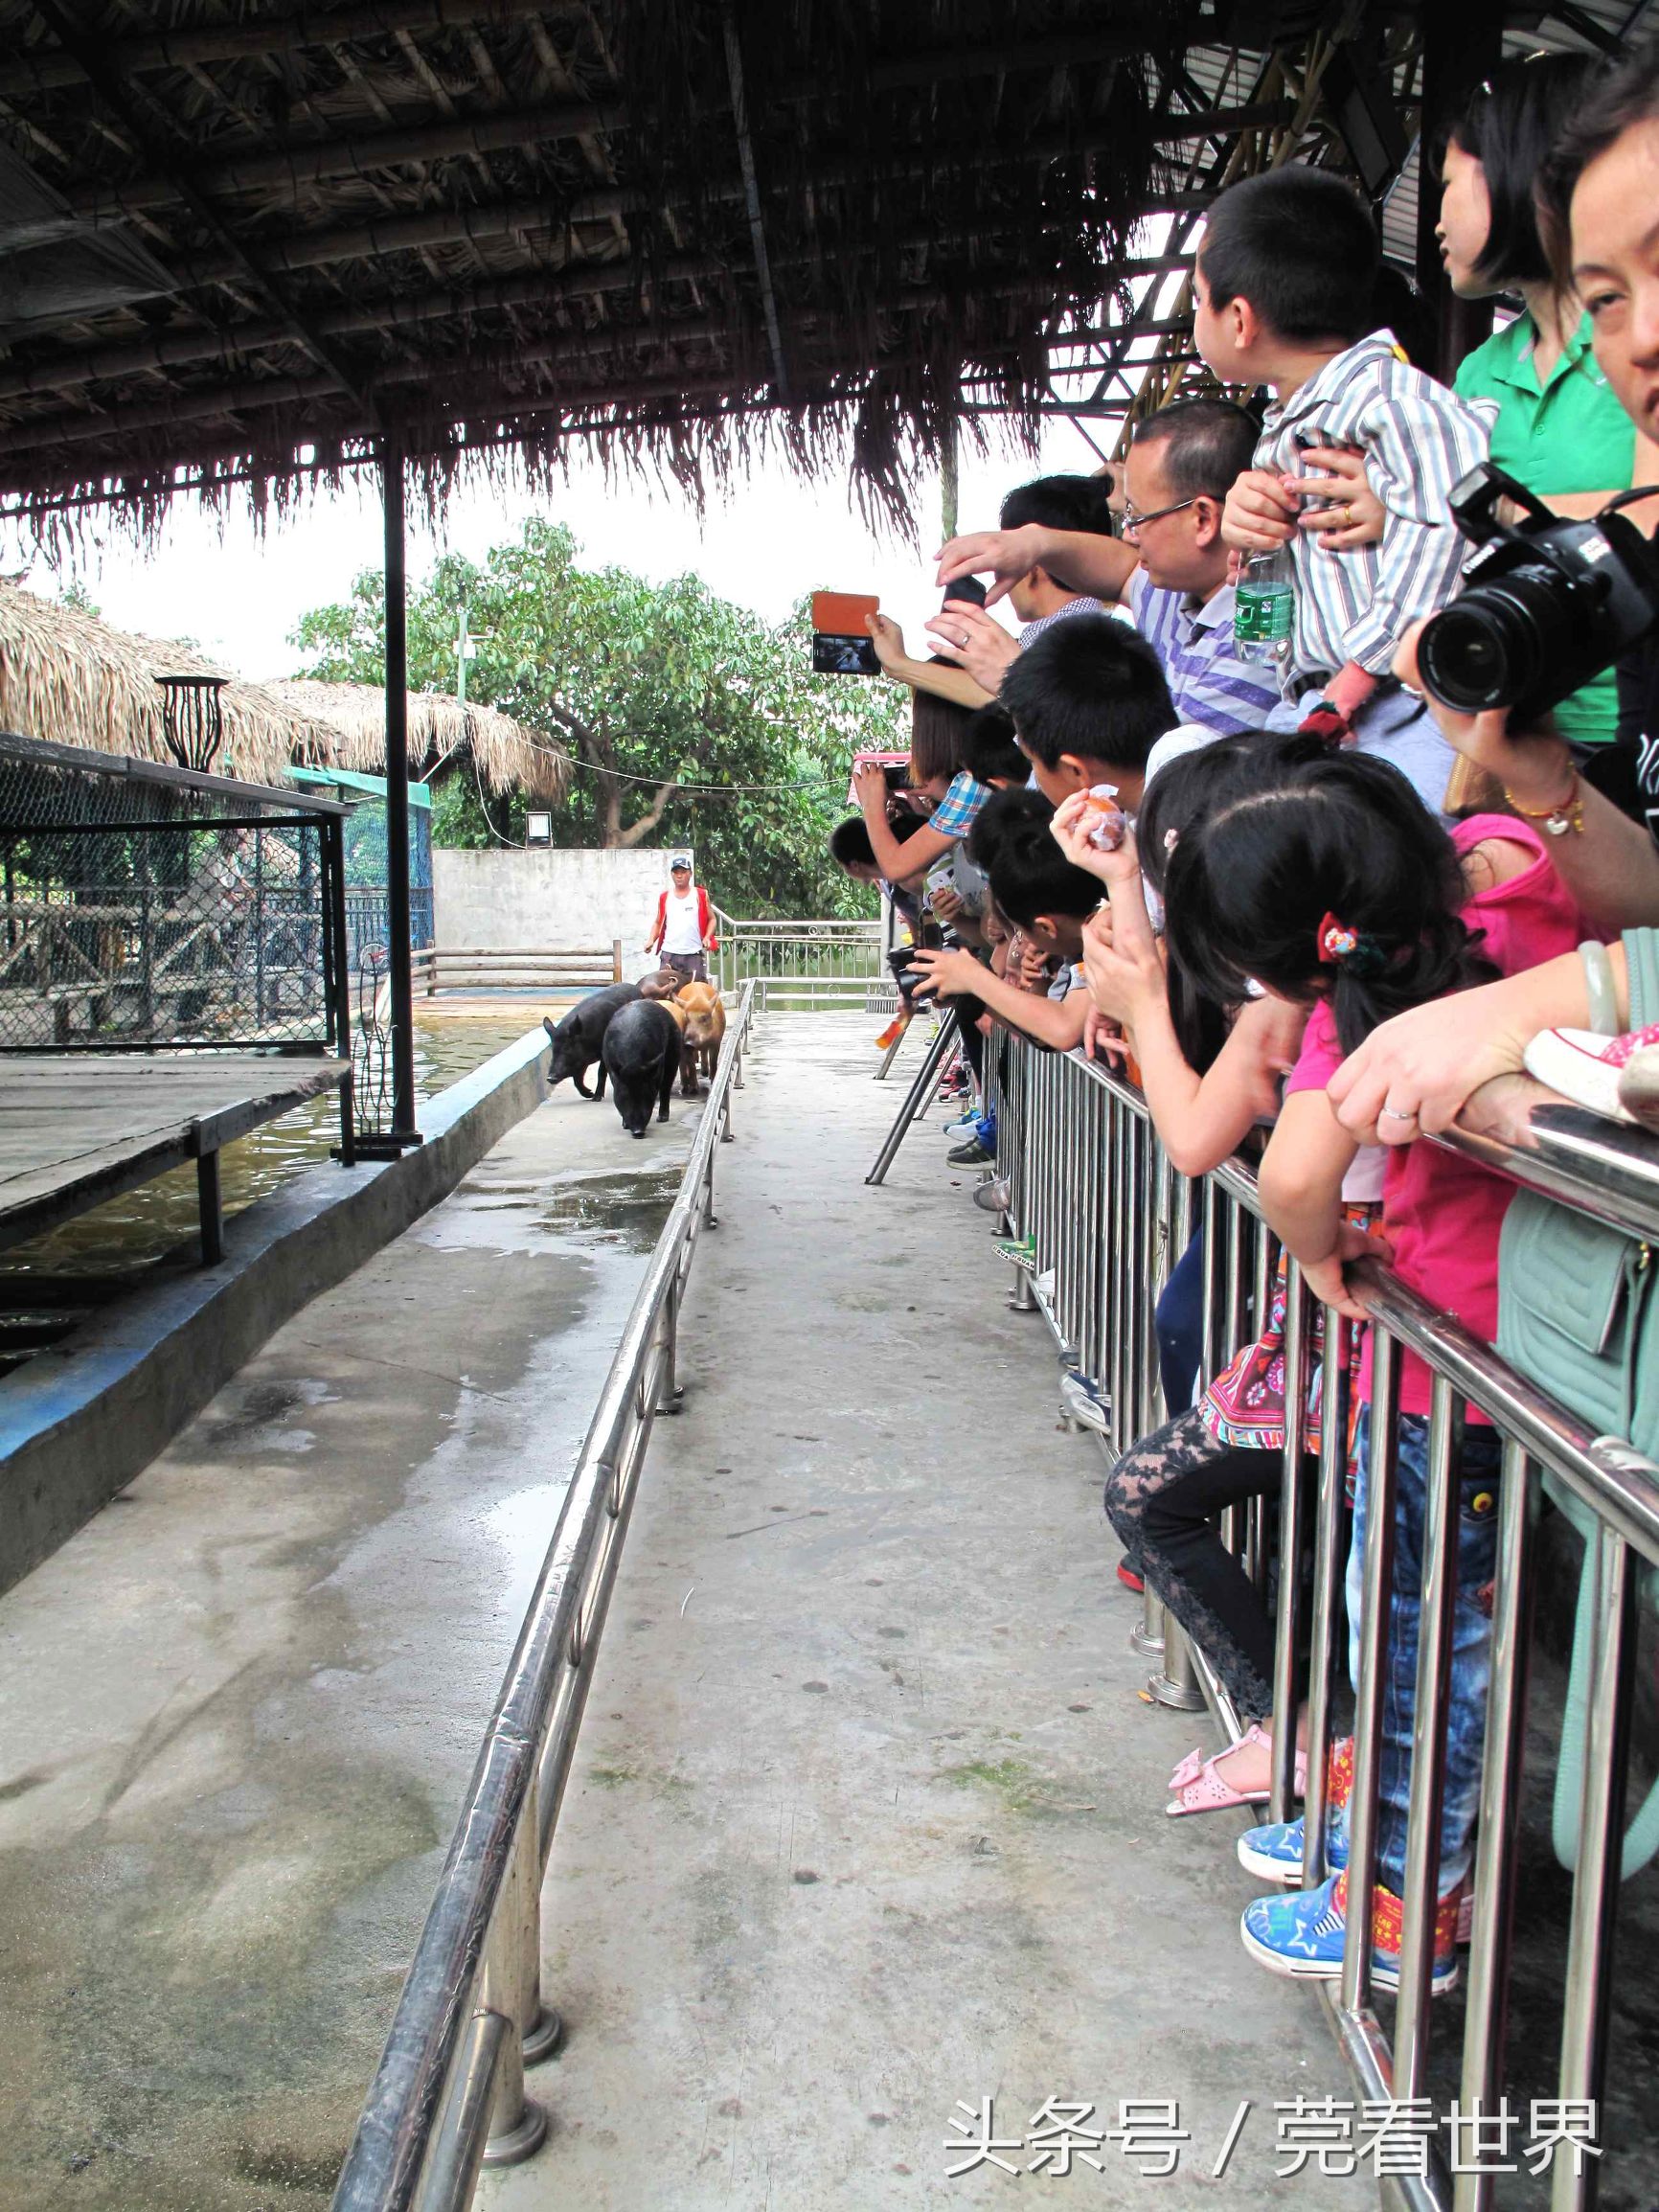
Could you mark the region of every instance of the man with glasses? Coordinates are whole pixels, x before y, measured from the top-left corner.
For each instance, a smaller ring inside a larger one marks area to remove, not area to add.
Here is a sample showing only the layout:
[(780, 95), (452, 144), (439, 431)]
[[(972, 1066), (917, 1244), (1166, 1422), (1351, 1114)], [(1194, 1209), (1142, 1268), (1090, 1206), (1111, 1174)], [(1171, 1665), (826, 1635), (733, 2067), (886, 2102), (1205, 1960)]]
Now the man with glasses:
[[(1017, 614), (1026, 575), (1060, 580), (1085, 609), (1102, 601), (1121, 603), (1160, 657), (1179, 720), (1223, 735), (1262, 726), (1281, 697), (1273, 671), (1239, 659), (1233, 642), (1234, 595), (1220, 525), (1227, 493), (1236, 478), (1250, 467), (1259, 431), (1251, 415), (1227, 401), (1206, 398), (1174, 402), (1141, 422), (1128, 454), (1122, 538), (1062, 531), (1028, 519), (1003, 530), (953, 538), (940, 557), (940, 582), (989, 570), (995, 580), (987, 600), (1008, 596)], [(998, 650), (985, 632), (1008, 635), (982, 611), (952, 603), (928, 627), (943, 646), (959, 654), (981, 682), (988, 680), (975, 662)]]

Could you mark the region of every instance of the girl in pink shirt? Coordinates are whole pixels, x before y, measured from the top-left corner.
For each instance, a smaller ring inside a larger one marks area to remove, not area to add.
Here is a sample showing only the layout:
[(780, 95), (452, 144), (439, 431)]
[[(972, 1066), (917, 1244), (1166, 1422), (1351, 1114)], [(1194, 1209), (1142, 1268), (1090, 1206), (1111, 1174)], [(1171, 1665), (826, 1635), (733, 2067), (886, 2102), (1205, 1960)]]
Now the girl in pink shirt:
[[(1389, 1260), (1398, 1277), (1489, 1342), (1496, 1331), (1498, 1235), (1513, 1186), (1462, 1155), (1425, 1141), (1390, 1150), (1383, 1190), (1383, 1250), (1345, 1223), (1341, 1184), (1358, 1148), (1338, 1122), (1325, 1086), (1337, 1066), (1379, 1022), (1408, 1008), (1557, 956), (1579, 942), (1580, 917), (1534, 831), (1511, 816), (1479, 816), (1445, 832), (1393, 767), (1348, 750), (1309, 758), (1266, 750), (1258, 787), (1212, 812), (1170, 856), (1167, 887), (1169, 952), (1199, 990), (1222, 1001), (1254, 990), (1313, 1008), (1282, 1112), (1259, 1170), (1261, 1208), (1318, 1298), (1363, 1321), (1343, 1267), (1369, 1248)], [(1454, 1935), (1478, 1796), (1489, 1665), (1499, 1455), (1494, 1432), (1470, 1411), (1459, 1436), (1460, 1544), (1433, 1988), (1440, 1992), (1456, 1980)], [(1429, 1372), (1412, 1357), (1403, 1357), (1397, 1459), (1396, 1558), (1383, 1710), (1377, 1886), (1373, 1933), (1375, 1979), (1397, 1982), (1424, 1530)], [(1320, 1888), (1255, 1902), (1244, 1914), (1245, 1948), (1274, 1972), (1328, 1979), (1339, 1973), (1346, 1918), (1346, 1838), (1339, 1827), (1329, 1842), (1337, 1872)], [(1365, 1519), (1371, 1407), (1362, 1410), (1350, 1588), (1352, 1632)], [(1244, 1838), (1239, 1856), (1258, 1870), (1276, 1851)], [(1361, 1370), (1361, 1397), (1370, 1400), (1369, 1358)]]

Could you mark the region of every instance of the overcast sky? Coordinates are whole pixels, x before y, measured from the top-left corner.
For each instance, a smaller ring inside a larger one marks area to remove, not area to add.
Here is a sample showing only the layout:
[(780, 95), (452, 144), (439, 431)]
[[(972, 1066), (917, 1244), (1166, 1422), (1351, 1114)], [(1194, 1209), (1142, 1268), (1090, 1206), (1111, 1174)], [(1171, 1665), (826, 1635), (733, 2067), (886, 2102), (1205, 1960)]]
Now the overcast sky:
[[(803, 593), (818, 588), (873, 591), (904, 625), (912, 650), (926, 650), (919, 626), (938, 605), (930, 570), (895, 538), (872, 536), (842, 479), (804, 486), (781, 465), (768, 466), (707, 511), (702, 526), (681, 492), (628, 475), (607, 482), (596, 463), (578, 465), (545, 502), (493, 492), (458, 493), (448, 510), (444, 541), (412, 530), (408, 562), (413, 582), (446, 546), (480, 561), (492, 544), (515, 537), (526, 515), (538, 510), (572, 527), (590, 564), (625, 564), (657, 581), (693, 570), (716, 592), (779, 621)], [(297, 673), (300, 656), (287, 641), (304, 611), (344, 596), (357, 572), (381, 559), (379, 506), (370, 479), (334, 496), (318, 496), (285, 523), (273, 518), (261, 537), (242, 512), (220, 521), (181, 498), (155, 547), (142, 554), (104, 523), (79, 567), (80, 578), (105, 618), (119, 627), (159, 637), (192, 637), (228, 671), (256, 679)], [(1057, 420), (1047, 426), (1039, 464), (1009, 450), (963, 458), (959, 511), (963, 529), (992, 526), (1001, 491), (1040, 468), (1089, 469), (1098, 464), (1095, 452), (1072, 423)], [(55, 596), (70, 576), (34, 560), (13, 529), (0, 543), (0, 566), (12, 575), (27, 565), (31, 586)], [(922, 546), (929, 555), (939, 542), (939, 490), (935, 482), (923, 493)]]

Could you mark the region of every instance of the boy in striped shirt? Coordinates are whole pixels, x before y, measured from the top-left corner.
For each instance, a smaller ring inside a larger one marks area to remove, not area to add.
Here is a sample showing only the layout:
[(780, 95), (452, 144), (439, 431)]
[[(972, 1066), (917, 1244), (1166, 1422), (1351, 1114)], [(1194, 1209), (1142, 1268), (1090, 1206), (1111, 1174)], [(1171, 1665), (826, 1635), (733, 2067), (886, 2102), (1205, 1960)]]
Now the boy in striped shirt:
[[(1229, 543), (1248, 554), (1288, 544), (1297, 582), (1291, 665), (1276, 726), (1307, 726), (1394, 762), (1432, 810), (1441, 810), (1453, 759), (1420, 699), (1402, 690), (1388, 672), (1403, 631), (1455, 596), (1468, 548), (1451, 521), (1447, 497), (1456, 481), (1488, 454), (1487, 427), (1471, 408), (1402, 358), (1391, 332), (1373, 329), (1371, 310), (1380, 254), (1372, 214), (1349, 185), (1328, 172), (1294, 165), (1237, 183), (1221, 195), (1209, 216), (1194, 265), (1194, 339), (1206, 363), (1224, 383), (1273, 387), (1252, 469), (1239, 476), (1228, 497), (1222, 530)], [(1357, 447), (1385, 515), (1381, 541), (1336, 553), (1297, 528), (1298, 503), (1284, 488), (1307, 445)]]

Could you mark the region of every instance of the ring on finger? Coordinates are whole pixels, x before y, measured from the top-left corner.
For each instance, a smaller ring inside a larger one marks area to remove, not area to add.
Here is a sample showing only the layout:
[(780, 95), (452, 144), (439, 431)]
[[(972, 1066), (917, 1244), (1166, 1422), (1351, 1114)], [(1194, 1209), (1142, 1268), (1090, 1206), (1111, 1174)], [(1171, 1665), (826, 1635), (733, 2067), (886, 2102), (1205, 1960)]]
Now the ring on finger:
[(1379, 1119), (1388, 1119), (1399, 1122), (1411, 1122), (1420, 1118), (1414, 1109), (1399, 1109), (1384, 1103), (1379, 1112)]

